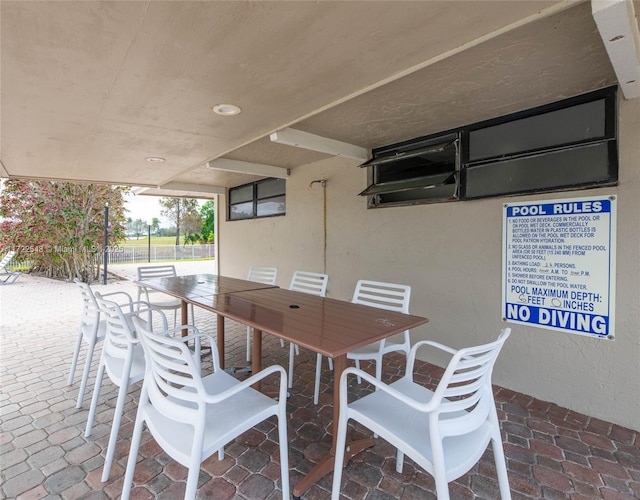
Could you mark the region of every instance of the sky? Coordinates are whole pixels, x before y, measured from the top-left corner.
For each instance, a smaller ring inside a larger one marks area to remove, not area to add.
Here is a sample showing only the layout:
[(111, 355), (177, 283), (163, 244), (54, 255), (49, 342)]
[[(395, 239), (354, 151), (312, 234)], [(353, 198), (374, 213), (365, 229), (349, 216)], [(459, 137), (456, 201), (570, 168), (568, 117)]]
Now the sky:
[(147, 224), (151, 224), (153, 218), (156, 217), (160, 220), (160, 225), (166, 227), (169, 225), (169, 221), (165, 218), (161, 216), (161, 207), (159, 201), (161, 197), (137, 195), (130, 194), (128, 195), (125, 203), (125, 207), (128, 211), (125, 216), (133, 220), (140, 219), (144, 220)]
[[(162, 198), (155, 196), (135, 195), (132, 193), (126, 196), (125, 207), (128, 211), (125, 216), (133, 220), (140, 219), (150, 224), (155, 216), (160, 220), (160, 226), (166, 228), (174, 225), (169, 220), (161, 215), (161, 207), (159, 201)], [(198, 199), (200, 208), (207, 200), (202, 199)]]

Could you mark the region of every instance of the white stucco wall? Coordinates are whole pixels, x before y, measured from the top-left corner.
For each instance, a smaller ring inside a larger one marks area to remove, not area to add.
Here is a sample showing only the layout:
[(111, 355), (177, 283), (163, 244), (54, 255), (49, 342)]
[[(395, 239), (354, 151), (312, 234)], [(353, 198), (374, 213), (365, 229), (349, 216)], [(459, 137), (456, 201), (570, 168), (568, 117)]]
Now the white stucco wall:
[[(502, 206), (506, 198), (368, 210), (365, 199), (356, 195), (366, 186), (366, 171), (355, 167), (358, 163), (337, 157), (294, 169), (287, 183), (287, 216), (259, 220), (227, 222), (223, 206), (218, 234), (220, 247), (219, 261), (221, 274), (244, 277), (251, 265), (271, 265), (280, 268), (278, 285), (286, 287), (294, 270), (324, 271), (330, 275), (328, 295), (349, 301), (357, 280), (362, 278), (410, 284), (412, 288), (411, 312), (429, 317), (430, 323), (412, 332), (412, 340), (432, 339), (458, 348), (492, 340), (504, 325), (501, 320), (501, 268)], [(515, 324), (511, 325), (513, 332), (496, 365), (494, 383), (591, 416), (640, 430), (640, 252), (640, 100), (620, 102), (619, 130), (620, 182), (618, 187), (513, 198), (507, 199), (522, 201), (614, 194), (618, 196), (617, 251), (616, 340), (607, 341)], [(310, 191), (307, 187), (312, 180), (327, 178), (326, 258), (324, 252), (324, 212), (322, 187), (317, 183)], [(429, 358), (442, 365), (443, 359)]]

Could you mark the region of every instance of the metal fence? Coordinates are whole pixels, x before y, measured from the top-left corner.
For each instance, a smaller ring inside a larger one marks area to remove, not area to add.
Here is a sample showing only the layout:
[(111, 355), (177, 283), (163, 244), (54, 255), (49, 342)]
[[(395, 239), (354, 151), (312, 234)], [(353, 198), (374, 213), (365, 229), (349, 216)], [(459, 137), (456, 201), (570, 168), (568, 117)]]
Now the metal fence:
[[(108, 264), (141, 263), (160, 261), (171, 261), (215, 258), (214, 244), (204, 244), (202, 245), (190, 245), (186, 246), (166, 245), (136, 246), (119, 246), (109, 248), (107, 253), (108, 257)], [(13, 269), (29, 269), (33, 264), (33, 260), (28, 258), (13, 259), (9, 267)], [(100, 265), (103, 263), (103, 254), (96, 254), (96, 258)]]
[(164, 245), (138, 246), (119, 246), (112, 249), (108, 252), (108, 260), (109, 264), (113, 264), (162, 261), (211, 258), (215, 257), (214, 244), (204, 244), (202, 245)]

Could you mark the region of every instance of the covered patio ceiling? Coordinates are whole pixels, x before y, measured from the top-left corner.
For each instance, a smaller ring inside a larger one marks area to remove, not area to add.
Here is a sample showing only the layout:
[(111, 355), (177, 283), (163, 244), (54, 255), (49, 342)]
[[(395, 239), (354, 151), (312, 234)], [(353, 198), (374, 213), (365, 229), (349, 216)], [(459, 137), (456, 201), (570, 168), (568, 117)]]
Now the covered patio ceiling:
[[(359, 152), (513, 112), (617, 83), (618, 79), (593, 15), (591, 2), (555, 1), (293, 2), (107, 1), (31, 2), (1, 1), (1, 176), (100, 182), (146, 187), (145, 194), (209, 197), (228, 188), (271, 175), (287, 176), (287, 170), (328, 158), (328, 154), (274, 142), (269, 135), (290, 128), (356, 146)], [(243, 112), (235, 116), (219, 116), (211, 108), (222, 103), (238, 105)], [(640, 1), (626, 4), (640, 11)], [(147, 158), (163, 158), (163, 162), (147, 162)]]

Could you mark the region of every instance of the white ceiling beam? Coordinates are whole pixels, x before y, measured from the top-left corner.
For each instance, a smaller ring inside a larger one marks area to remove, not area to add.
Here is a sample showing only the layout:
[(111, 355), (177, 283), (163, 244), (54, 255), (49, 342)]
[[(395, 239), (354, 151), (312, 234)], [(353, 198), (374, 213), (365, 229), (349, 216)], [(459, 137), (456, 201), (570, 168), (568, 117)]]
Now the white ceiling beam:
[(198, 184), (175, 182), (170, 182), (165, 184), (158, 186), (158, 189), (176, 191), (184, 191), (196, 193), (217, 194), (225, 194), (225, 188), (223, 187)]
[(370, 158), (369, 151), (365, 148), (298, 130), (290, 128), (286, 128), (270, 134), (271, 141), (278, 143), (315, 151), (331, 155), (346, 157), (364, 161)]
[(636, 19), (632, 0), (591, 0), (592, 14), (603, 41), (617, 78), (620, 87), (626, 99), (632, 99), (640, 96), (640, 33)]
[(289, 169), (281, 167), (265, 164), (261, 164), (243, 161), (220, 158), (219, 159), (213, 160), (207, 163), (207, 167), (212, 169), (253, 175), (286, 179), (289, 174)]

